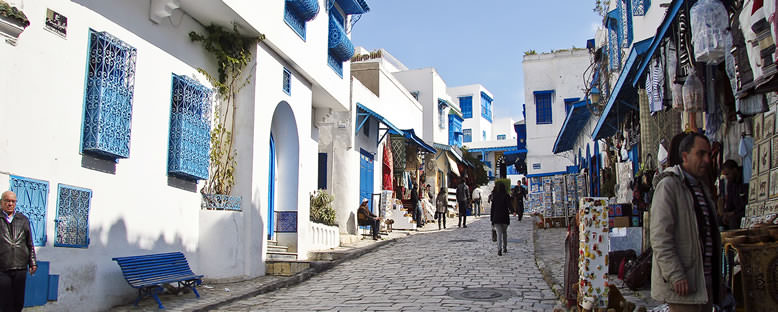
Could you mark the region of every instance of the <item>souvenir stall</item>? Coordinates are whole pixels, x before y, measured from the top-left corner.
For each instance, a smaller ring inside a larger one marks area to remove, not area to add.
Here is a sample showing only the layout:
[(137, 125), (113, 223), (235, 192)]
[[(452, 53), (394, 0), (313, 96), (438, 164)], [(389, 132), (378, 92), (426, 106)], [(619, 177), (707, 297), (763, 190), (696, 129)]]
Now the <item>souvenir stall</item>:
[(429, 153), (435, 153), (435, 149), (425, 143), (414, 134), (413, 130), (403, 130), (403, 133), (393, 133), (388, 136), (391, 143), (392, 165), (392, 185), (393, 193), (392, 214), (394, 218), (392, 226), (395, 229), (405, 229), (412, 230), (417, 228), (416, 223), (413, 219), (413, 212), (408, 210), (413, 206), (411, 202), (411, 187), (416, 185), (419, 198), (419, 202), (422, 206), (423, 211), (431, 211), (431, 207), (429, 207), (429, 201), (425, 201), (428, 207), (424, 207), (425, 203), (422, 199), (424, 198), (424, 181), (426, 181), (425, 163), (425, 156)]
[(607, 217), (609, 208), (607, 202), (607, 198), (599, 198), (585, 197), (580, 199), (579, 220), (578, 278), (578, 305), (581, 309), (589, 311), (600, 309), (608, 308), (608, 256), (609, 242)]

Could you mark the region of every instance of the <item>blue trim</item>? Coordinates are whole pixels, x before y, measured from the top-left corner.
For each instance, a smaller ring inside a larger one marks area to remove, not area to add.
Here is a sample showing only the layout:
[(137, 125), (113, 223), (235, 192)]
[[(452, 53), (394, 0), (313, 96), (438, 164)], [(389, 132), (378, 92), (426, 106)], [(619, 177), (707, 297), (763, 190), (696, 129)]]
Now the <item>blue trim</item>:
[(466, 143), (472, 142), (472, 129), (464, 129), (462, 130), (463, 136), (463, 142)]
[(393, 129), (389, 129), (389, 133), (397, 135), (402, 135), (408, 140), (420, 147), (426, 152), (435, 153), (436, 151), (434, 147), (426, 143), (422, 139), (415, 135), (415, 131), (413, 129), (399, 130)]
[(335, 0), (338, 4), (345, 13), (350, 15), (355, 14), (362, 14), (367, 13), (370, 9), (366, 1), (364, 0)]
[(282, 83), (282, 88), (283, 90), (286, 94), (291, 96), (291, 74), (290, 70), (285, 67), (283, 68)]
[(468, 152), (474, 153), (483, 152), (487, 152), (502, 151), (506, 152), (511, 151), (519, 151), (518, 147), (516, 146), (504, 146), (500, 147), (493, 147), (477, 148), (469, 149)]
[(462, 110), (463, 117), (464, 119), (471, 118), (472, 118), (472, 100), (473, 100), (472, 96), (464, 96), (458, 98), (459, 100), (460, 109)]
[(538, 177), (542, 177), (558, 175), (566, 174), (569, 172), (565, 171), (560, 171), (556, 172), (542, 173), (536, 174), (532, 174), (526, 175), (527, 178)]
[(651, 43), (645, 58), (641, 61), (632, 83), (632, 87), (636, 86), (643, 74), (650, 61), (664, 37), (679, 11), (681, 6), (685, 2), (682, 0), (674, 0), (671, 5), (671, 8), (667, 12), (663, 21), (656, 34), (652, 39)]
[[(623, 109), (617, 109), (619, 114), (614, 114), (613, 106), (617, 103), (617, 99), (622, 99), (627, 96), (635, 96), (636, 91), (631, 85), (627, 84), (625, 89), (624, 82), (634, 74), (633, 67), (637, 59), (644, 56), (652, 37), (634, 44), (626, 63), (622, 70), (610, 96), (607, 104), (592, 134), (592, 138), (596, 141), (602, 138), (610, 136), (616, 133), (617, 125), (614, 125), (614, 118), (619, 119), (630, 107)], [(602, 127), (607, 123), (611, 127)], [(620, 106), (624, 101), (618, 101)]]
[(522, 154), (524, 154), (528, 153), (528, 149), (519, 149), (517, 150), (507, 151), (502, 154), (505, 155)]
[(584, 126), (585, 126), (589, 119), (591, 114), (589, 110), (586, 106), (588, 102), (583, 101), (575, 103), (568, 113), (564, 123), (555, 141), (552, 151), (554, 154), (570, 150), (574, 147), (575, 142)]
[[(355, 130), (355, 135), (358, 134), (361, 128), (365, 123), (369, 117), (373, 117), (382, 123), (386, 125), (389, 129), (393, 130), (400, 135), (404, 131), (395, 126), (385, 118), (371, 110), (362, 104), (357, 102), (357, 120), (359, 122), (359, 117), (361, 116), (365, 118)], [(359, 109), (365, 112), (364, 114), (359, 113)]]
[(481, 94), (481, 116), (485, 119), (491, 123), (492, 121), (492, 106), (493, 100), (489, 95), (482, 91)]
[(534, 96), (535, 95), (552, 94), (554, 93), (554, 90), (541, 90), (539, 91), (533, 91)]
[(273, 238), (275, 233), (274, 229), (275, 209), (274, 205), (275, 203), (275, 181), (276, 161), (275, 144), (272, 132), (270, 136), (269, 147), (269, 172), (268, 195), (268, 202), (267, 229), (268, 233), (267, 236), (270, 241)]

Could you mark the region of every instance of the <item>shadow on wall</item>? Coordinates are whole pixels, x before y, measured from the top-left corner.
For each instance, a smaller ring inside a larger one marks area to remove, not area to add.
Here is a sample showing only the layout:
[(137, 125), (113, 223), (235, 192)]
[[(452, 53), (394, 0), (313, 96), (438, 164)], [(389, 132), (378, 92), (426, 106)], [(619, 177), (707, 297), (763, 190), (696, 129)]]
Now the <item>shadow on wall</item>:
[(356, 226), (357, 222), (354, 212), (350, 212), (349, 215), (347, 226), (347, 233), (353, 235), (357, 234), (357, 230)]

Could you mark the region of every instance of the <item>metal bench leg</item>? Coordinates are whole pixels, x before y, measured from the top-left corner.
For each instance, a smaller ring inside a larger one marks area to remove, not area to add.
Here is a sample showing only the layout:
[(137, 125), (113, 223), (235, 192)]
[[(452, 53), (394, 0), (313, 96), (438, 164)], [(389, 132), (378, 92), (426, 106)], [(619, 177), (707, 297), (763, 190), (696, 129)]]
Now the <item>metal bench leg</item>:
[(178, 282), (179, 284), (179, 288), (181, 288), (185, 287), (189, 288), (193, 291), (197, 298), (200, 298), (200, 296), (196, 288), (196, 286), (200, 284), (201, 283), (197, 280), (192, 280), (190, 281), (182, 281)]
[(158, 308), (161, 309), (165, 309), (165, 308), (162, 304), (157, 294), (162, 292), (163, 288), (159, 287), (157, 287), (151, 290), (151, 294), (158, 304)]

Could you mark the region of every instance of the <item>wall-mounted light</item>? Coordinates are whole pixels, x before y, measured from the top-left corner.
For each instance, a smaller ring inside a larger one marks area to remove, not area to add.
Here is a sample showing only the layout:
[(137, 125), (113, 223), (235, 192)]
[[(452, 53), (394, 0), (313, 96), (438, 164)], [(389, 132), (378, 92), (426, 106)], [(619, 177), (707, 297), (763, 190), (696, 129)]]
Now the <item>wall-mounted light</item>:
[(180, 0), (150, 0), (149, 18), (154, 24), (158, 24), (165, 18), (169, 18), (174, 10), (180, 8)]
[(590, 92), (590, 99), (593, 104), (599, 104), (601, 96), (600, 91), (597, 87), (592, 87), (591, 91)]

